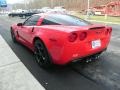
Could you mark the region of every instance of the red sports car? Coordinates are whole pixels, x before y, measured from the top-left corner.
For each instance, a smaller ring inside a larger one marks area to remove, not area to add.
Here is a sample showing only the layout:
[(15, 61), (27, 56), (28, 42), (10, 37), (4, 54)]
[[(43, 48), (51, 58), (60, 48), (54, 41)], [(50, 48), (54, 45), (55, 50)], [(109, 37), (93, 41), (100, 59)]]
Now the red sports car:
[(63, 65), (73, 61), (80, 60), (78, 59), (83, 60), (83, 58), (97, 58), (102, 52), (106, 50), (110, 41), (111, 34), (112, 30), (112, 28), (107, 26), (92, 24), (89, 22), (74, 16), (69, 15), (57, 14), (35, 14), (27, 19), (24, 23), (20, 23), (12, 25), (11, 28), (11, 35), (14, 42), (19, 42), (23, 44), (29, 48), (34, 52), (36, 60), (40, 66), (46, 67), (52, 64), (56, 64)]

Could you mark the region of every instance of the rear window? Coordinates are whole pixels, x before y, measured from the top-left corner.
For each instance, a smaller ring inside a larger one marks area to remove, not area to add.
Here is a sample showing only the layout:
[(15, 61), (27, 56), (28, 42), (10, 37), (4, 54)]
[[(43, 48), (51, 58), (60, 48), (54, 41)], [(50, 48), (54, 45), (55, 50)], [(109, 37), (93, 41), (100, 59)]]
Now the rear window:
[(52, 15), (47, 15), (49, 16), (45, 17), (42, 23), (42, 25), (63, 25), (76, 26), (86, 26), (92, 24), (84, 20), (77, 17), (71, 15), (67, 15), (55, 14), (50, 14)]

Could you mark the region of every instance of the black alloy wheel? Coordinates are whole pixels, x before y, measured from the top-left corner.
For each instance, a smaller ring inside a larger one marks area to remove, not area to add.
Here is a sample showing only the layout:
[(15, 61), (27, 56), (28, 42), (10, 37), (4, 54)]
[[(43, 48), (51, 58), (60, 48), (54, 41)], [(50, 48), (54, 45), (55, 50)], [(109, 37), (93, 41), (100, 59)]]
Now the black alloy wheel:
[(40, 40), (36, 40), (35, 42), (34, 49), (35, 58), (37, 63), (42, 67), (47, 68), (51, 66), (51, 62), (50, 57), (47, 50), (45, 46)]
[(11, 30), (11, 34), (12, 40), (15, 44), (17, 42), (16, 37), (13, 30)]

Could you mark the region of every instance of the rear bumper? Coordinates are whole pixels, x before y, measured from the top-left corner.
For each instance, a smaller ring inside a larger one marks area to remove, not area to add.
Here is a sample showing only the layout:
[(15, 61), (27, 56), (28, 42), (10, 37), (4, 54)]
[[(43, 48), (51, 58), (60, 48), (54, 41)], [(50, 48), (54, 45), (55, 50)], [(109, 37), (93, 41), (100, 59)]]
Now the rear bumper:
[(67, 42), (62, 46), (57, 46), (55, 45), (56, 46), (52, 48), (52, 53), (51, 51), (53, 62), (53, 63), (61, 65), (63, 65), (76, 60), (77, 59), (78, 59), (90, 56), (91, 55), (92, 55), (105, 51), (108, 46), (110, 40), (110, 36), (107, 36), (109, 37), (103, 39), (103, 41), (101, 38), (101, 46), (97, 48), (93, 49), (91, 45), (91, 41), (87, 41), (77, 42), (77, 41), (73, 43)]
[(73, 62), (78, 61), (89, 58), (93, 56), (98, 55), (102, 53), (108, 49), (106, 48), (96, 53), (88, 54), (90, 55), (78, 58), (71, 60)]
[(83, 50), (85, 51), (82, 50), (70, 51), (69, 52), (63, 51), (63, 53), (60, 58), (53, 58), (53, 63), (61, 65), (68, 64), (66, 63), (77, 61), (75, 60), (80, 60), (87, 57), (94, 55), (99, 54), (103, 52), (108, 48), (106, 47), (104, 48), (100, 48), (95, 50), (87, 51)]

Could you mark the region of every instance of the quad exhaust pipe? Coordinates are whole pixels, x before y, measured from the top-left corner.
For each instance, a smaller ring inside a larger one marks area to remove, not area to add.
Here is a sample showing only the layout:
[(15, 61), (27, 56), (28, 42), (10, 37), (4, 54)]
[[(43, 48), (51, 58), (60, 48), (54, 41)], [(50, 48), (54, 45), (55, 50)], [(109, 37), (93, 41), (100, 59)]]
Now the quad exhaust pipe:
[(88, 63), (94, 60), (98, 60), (100, 56), (99, 55), (95, 55), (95, 56), (88, 57), (86, 60), (86, 63)]

